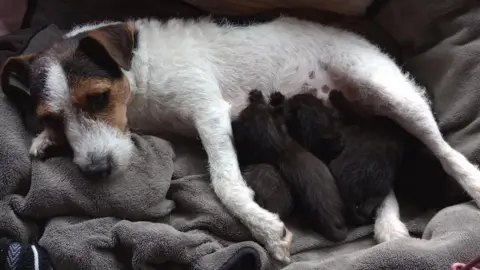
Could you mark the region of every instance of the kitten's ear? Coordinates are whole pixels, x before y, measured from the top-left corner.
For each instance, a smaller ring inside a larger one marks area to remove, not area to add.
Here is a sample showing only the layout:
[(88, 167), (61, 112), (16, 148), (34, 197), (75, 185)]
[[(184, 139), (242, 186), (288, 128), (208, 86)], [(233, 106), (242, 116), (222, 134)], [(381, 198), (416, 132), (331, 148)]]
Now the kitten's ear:
[(80, 41), (79, 47), (94, 58), (98, 58), (103, 59), (107, 56), (123, 69), (126, 70), (131, 70), (131, 61), (133, 54), (135, 40), (134, 35), (134, 26), (130, 23), (119, 23), (117, 24), (108, 25), (91, 31), (83, 38)]
[(16, 105), (22, 109), (30, 103), (31, 103), (31, 100), (29, 88), (29, 67), (34, 58), (34, 54), (19, 55), (21, 56), (10, 57), (5, 63), (1, 71), (0, 76), (0, 81), (2, 90), (7, 97)]

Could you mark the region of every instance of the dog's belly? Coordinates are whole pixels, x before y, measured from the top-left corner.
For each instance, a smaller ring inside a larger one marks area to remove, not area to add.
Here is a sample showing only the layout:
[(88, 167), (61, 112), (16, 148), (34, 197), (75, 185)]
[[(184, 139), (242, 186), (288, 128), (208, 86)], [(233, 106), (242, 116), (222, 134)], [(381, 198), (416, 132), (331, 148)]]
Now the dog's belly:
[(248, 105), (248, 95), (251, 90), (256, 89), (262, 91), (267, 99), (270, 93), (277, 91), (282, 93), (287, 99), (297, 94), (304, 93), (312, 93), (318, 98), (324, 101), (325, 105), (329, 106), (328, 98), (329, 92), (337, 87), (335, 83), (330, 78), (329, 72), (320, 65), (316, 67), (300, 66), (292, 67), (292, 70), (284, 70), (270, 80), (260, 80), (256, 81), (252, 80), (249, 84), (241, 86), (222, 86), (222, 97), (231, 105), (231, 119), (236, 118), (241, 111)]
[[(220, 85), (223, 99), (230, 104), (230, 116), (233, 121), (248, 104), (248, 95), (251, 90), (256, 89), (262, 91), (267, 99), (271, 92), (279, 91), (288, 98), (300, 93), (312, 93), (320, 99), (323, 100), (325, 105), (329, 106), (328, 95), (331, 90), (336, 88), (335, 84), (330, 78), (328, 72), (320, 65), (312, 68), (311, 66), (299, 66), (297, 65), (290, 70), (288, 68), (284, 69), (273, 77), (278, 79), (263, 78), (248, 80), (243, 84), (236, 82)], [(198, 133), (192, 118), (187, 115), (182, 115), (179, 104), (175, 105), (174, 99), (170, 102), (160, 102), (140, 97), (138, 97), (129, 105), (128, 112), (128, 121), (130, 129), (141, 134), (156, 135), (161, 135), (167, 133), (172, 133), (188, 137), (197, 137)]]

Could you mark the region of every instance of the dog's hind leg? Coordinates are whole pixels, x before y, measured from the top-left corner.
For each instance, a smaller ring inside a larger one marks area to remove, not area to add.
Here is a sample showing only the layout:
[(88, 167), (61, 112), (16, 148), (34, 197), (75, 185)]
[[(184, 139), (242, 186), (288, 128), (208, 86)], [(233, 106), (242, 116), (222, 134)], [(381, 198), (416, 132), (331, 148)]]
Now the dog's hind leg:
[(379, 242), (385, 242), (399, 238), (405, 237), (409, 237), (409, 232), (404, 223), (400, 219), (399, 206), (393, 190), (390, 191), (390, 192), (382, 203), (377, 210), (375, 221), (374, 229), (374, 233), (375, 239)]
[(290, 262), (290, 247), (292, 236), (278, 216), (260, 207), (254, 200), (252, 191), (246, 184), (242, 177), (239, 167), (236, 154), (232, 140), (232, 135), (231, 120), (229, 111), (230, 107), (228, 103), (221, 99), (217, 100), (210, 99), (207, 105), (199, 107), (195, 113), (195, 124), (204, 147), (207, 153), (209, 162), (212, 185), (216, 194), (229, 211), (248, 227), (250, 231), (257, 240), (262, 243), (275, 259), (285, 262)]
[[(449, 145), (443, 138), (426, 98), (424, 89), (417, 85), (407, 76), (387, 57), (369, 57), (368, 65), (355, 65), (344, 66), (343, 70), (336, 70), (334, 76), (337, 80), (343, 94), (349, 100), (372, 109), (374, 114), (388, 117), (395, 121), (411, 134), (415, 136), (427, 146), (439, 160), (446, 172), (459, 182), (469, 195), (480, 205), (480, 171), (463, 155)], [(393, 237), (387, 237), (383, 239), (395, 238), (393, 233)]]

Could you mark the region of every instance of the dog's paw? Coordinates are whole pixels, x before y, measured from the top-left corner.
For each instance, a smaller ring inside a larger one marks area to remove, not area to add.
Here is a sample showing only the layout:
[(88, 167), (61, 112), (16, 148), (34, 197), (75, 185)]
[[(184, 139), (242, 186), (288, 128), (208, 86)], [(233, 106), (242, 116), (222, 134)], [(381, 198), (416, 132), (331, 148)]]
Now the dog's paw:
[(283, 222), (279, 219), (278, 215), (269, 212), (265, 212), (262, 217), (262, 222), (256, 224), (258, 225), (252, 228), (252, 232), (255, 237), (259, 242), (263, 243), (265, 247), (272, 257), (277, 260), (283, 263), (290, 263), (290, 250), (292, 239), (292, 234), (285, 226)]
[(48, 148), (54, 144), (54, 142), (48, 138), (46, 132), (42, 132), (42, 133), (37, 136), (37, 137), (33, 139), (32, 144), (29, 151), (30, 156), (37, 159), (41, 159), (45, 157), (46, 151)]
[(266, 247), (272, 256), (272, 257), (281, 262), (287, 264), (291, 262), (290, 256), (290, 252), (291, 244), (293, 236), (291, 232), (285, 227), (281, 238), (275, 240), (270, 242)]
[(410, 237), (409, 232), (407, 228), (403, 222), (396, 217), (385, 218), (377, 219), (375, 223), (374, 234), (376, 240), (380, 243), (391, 241), (396, 239)]

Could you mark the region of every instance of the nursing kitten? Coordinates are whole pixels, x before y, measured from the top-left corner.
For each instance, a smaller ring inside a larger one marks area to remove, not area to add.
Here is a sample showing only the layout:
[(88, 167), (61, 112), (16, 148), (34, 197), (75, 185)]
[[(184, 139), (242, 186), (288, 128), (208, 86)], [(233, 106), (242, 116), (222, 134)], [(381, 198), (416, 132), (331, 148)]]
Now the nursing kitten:
[(385, 117), (367, 115), (345, 99), (342, 93), (336, 90), (331, 90), (329, 97), (330, 101), (335, 109), (328, 108), (312, 94), (299, 94), (287, 100), (287, 126), (289, 131), (303, 146), (328, 163), (329, 168), (336, 181), (338, 189), (344, 202), (348, 221), (354, 225), (361, 225), (371, 222), (375, 215), (375, 211), (388, 194), (393, 185), (403, 158), (404, 144), (406, 132), (391, 120)]
[(242, 174), (247, 184), (255, 193), (254, 199), (259, 205), (271, 212), (277, 213), (282, 219), (289, 217), (292, 211), (293, 205), (293, 200), (287, 183), (283, 179), (276, 168), (272, 165), (268, 164), (259, 164), (257, 165), (251, 165), (246, 167), (242, 172)]
[[(343, 215), (343, 205), (334, 180), (326, 165), (289, 137), (284, 121), (284, 109), (283, 105), (284, 97), (279, 93), (272, 94), (271, 101), (275, 108), (269, 105), (260, 91), (252, 90), (249, 95), (249, 104), (232, 123), (233, 135), (239, 162), (241, 168), (254, 164), (268, 163), (276, 167), (290, 188), (294, 202), (296, 212), (316, 231), (320, 233), (327, 239), (334, 241), (346, 239), (347, 231)], [(254, 192), (263, 193), (263, 189), (258, 190)], [(256, 181), (262, 181), (261, 177)]]

